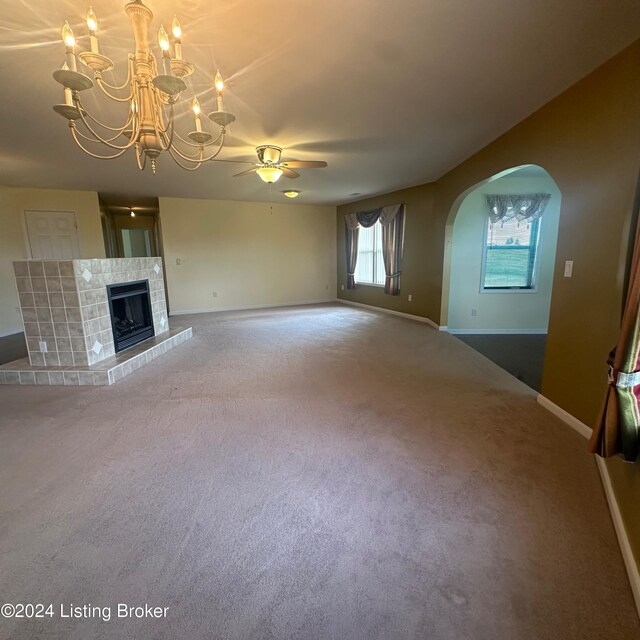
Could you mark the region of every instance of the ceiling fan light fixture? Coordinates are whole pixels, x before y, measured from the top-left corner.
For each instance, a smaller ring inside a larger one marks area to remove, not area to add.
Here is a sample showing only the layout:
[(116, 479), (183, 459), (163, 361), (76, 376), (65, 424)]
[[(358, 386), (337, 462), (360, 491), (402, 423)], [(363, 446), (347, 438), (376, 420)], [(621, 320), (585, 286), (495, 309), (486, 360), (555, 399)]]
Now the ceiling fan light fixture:
[(292, 199), (298, 197), (300, 194), (300, 192), (296, 190), (287, 190), (282, 192), (285, 196)]
[(282, 149), (274, 145), (263, 145), (256, 148), (257, 155), (261, 163), (266, 164), (278, 164), (280, 161)]
[(263, 182), (270, 184), (275, 183), (280, 178), (283, 173), (282, 169), (277, 167), (269, 166), (264, 167), (260, 167), (255, 171), (259, 176)]

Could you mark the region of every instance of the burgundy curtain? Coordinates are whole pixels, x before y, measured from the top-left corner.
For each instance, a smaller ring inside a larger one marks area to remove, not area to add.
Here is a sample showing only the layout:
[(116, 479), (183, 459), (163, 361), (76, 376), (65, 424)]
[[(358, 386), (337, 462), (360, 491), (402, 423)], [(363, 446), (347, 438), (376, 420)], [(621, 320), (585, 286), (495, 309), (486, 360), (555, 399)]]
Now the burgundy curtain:
[(618, 340), (608, 359), (609, 369), (609, 382), (604, 405), (589, 442), (589, 450), (593, 453), (606, 457), (622, 454), (627, 461), (635, 461), (638, 456), (640, 441), (640, 225), (637, 226), (627, 297)]

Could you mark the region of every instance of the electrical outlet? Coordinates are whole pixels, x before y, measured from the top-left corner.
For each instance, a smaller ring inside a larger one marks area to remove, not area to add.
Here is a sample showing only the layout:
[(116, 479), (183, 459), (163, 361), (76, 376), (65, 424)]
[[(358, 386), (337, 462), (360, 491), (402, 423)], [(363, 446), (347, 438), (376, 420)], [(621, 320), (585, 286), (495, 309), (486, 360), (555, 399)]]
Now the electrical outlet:
[(477, 317), (477, 309), (473, 308), (471, 310), (471, 316), (473, 317)]
[(47, 342), (45, 341), (39, 341), (39, 346), (41, 354), (42, 353), (47, 353), (48, 351), (47, 346)]
[(408, 301), (411, 302), (412, 300), (412, 294), (409, 294), (408, 297)]
[(180, 266), (181, 264), (181, 260), (180, 258), (176, 258), (176, 262), (175, 260), (176, 265)]
[(218, 295), (217, 291), (213, 291), (213, 298), (217, 298), (218, 296)]
[(345, 288), (344, 285), (341, 285), (341, 289), (343, 292)]

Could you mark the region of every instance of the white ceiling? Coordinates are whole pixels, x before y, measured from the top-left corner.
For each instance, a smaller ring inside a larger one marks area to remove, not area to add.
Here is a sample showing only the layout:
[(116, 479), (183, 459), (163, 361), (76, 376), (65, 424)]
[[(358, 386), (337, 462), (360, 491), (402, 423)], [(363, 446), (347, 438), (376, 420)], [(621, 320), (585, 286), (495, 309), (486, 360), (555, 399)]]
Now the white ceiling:
[[(175, 12), (183, 25), (183, 54), (198, 67), (187, 91), (189, 104), (195, 91), (206, 113), (213, 109), (212, 79), (218, 65), (227, 80), (225, 107), (237, 116), (221, 158), (254, 160), (254, 146), (269, 143), (284, 147), (283, 159), (327, 160), (328, 168), (304, 171), (298, 180), (281, 179), (271, 190), (254, 175), (232, 179), (239, 165), (212, 162), (193, 174), (179, 169), (165, 153), (159, 160), (158, 175), (139, 174), (132, 152), (114, 161), (89, 159), (74, 146), (64, 120), (50, 109), (62, 100), (62, 89), (50, 76), (65, 60), (59, 31), (66, 18), (73, 27), (81, 49), (87, 49), (84, 1), (7, 0), (3, 5), (3, 25), (0, 32), (0, 84), (3, 88), (0, 148), (0, 184), (91, 190), (135, 196), (172, 196), (220, 199), (285, 201), (281, 190), (294, 187), (303, 193), (298, 202), (335, 204), (434, 180), (540, 107), (640, 36), (640, 1), (631, 0), (402, 0), (396, 3), (380, 0), (224, 0), (208, 3), (191, 0), (148, 0), (154, 15), (151, 33), (153, 46), (161, 21), (168, 27)], [(122, 78), (124, 60), (134, 41), (121, 0), (91, 0), (99, 22), (101, 51), (119, 63), (115, 71)], [(99, 96), (86, 102), (115, 124), (121, 112)], [(192, 128), (192, 118), (183, 107), (179, 121), (184, 134)]]

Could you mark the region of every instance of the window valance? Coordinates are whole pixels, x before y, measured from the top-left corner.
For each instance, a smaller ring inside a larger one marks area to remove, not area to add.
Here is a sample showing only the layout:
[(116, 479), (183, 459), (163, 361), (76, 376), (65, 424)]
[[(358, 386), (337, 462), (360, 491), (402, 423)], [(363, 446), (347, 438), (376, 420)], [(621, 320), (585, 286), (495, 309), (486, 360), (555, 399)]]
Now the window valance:
[(519, 221), (527, 220), (530, 221), (538, 219), (542, 216), (550, 198), (550, 194), (531, 194), (521, 195), (509, 194), (487, 195), (486, 199), (489, 211), (489, 218), (492, 223), (505, 222), (514, 218)]
[(384, 226), (391, 224), (396, 216), (404, 206), (403, 204), (398, 204), (378, 208), (371, 210), (348, 214), (345, 217), (347, 228), (352, 231), (360, 226), (366, 228), (372, 227), (379, 219), (381, 225)]

